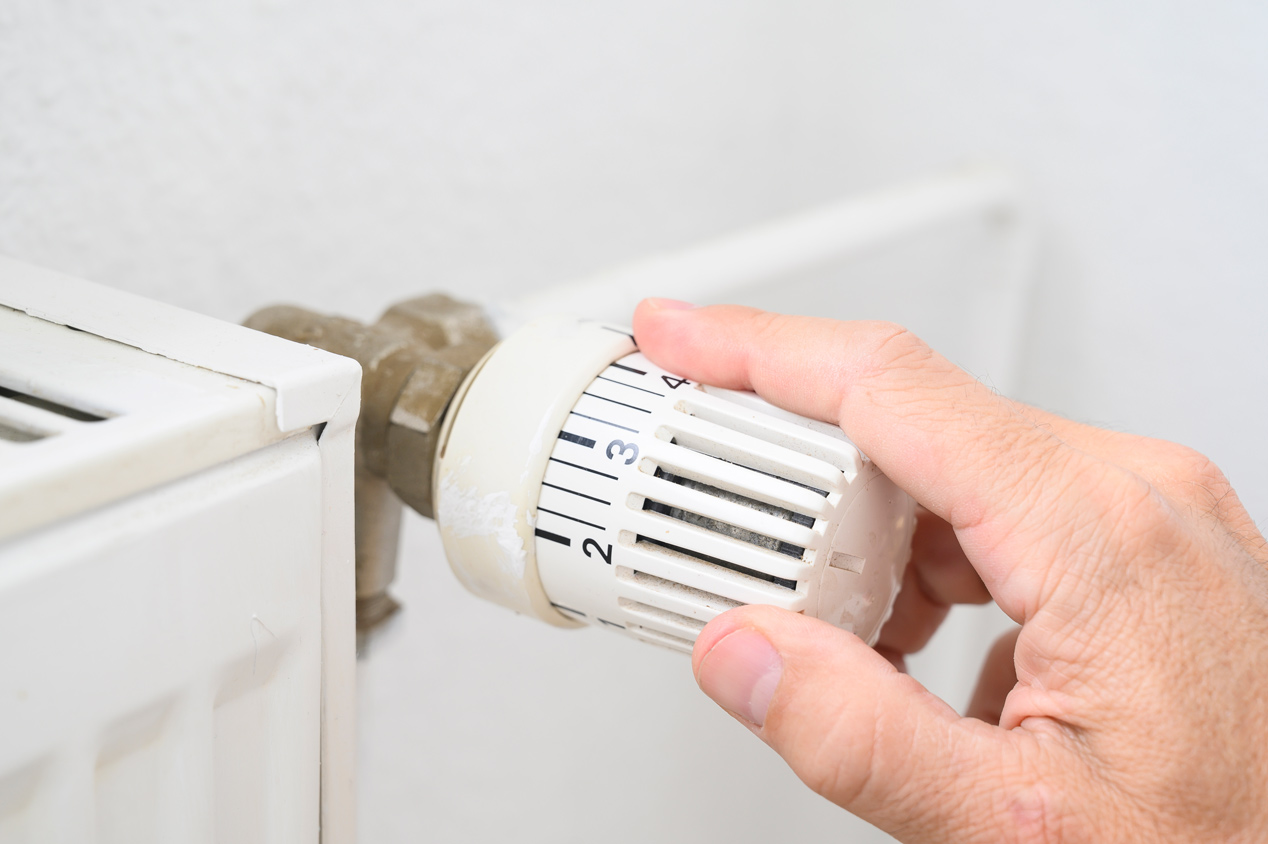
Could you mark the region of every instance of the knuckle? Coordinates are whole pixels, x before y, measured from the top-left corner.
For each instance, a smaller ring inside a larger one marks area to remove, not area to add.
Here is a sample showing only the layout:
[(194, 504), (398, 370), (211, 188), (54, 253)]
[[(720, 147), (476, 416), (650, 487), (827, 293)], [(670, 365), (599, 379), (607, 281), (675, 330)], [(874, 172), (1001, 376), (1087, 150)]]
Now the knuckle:
[[(1086, 484), (1081, 492), (1090, 506), (1088, 512), (1091, 522), (1086, 536), (1090, 541), (1085, 549), (1098, 556), (1115, 556), (1130, 557), (1156, 545), (1166, 532), (1173, 519), (1173, 511), (1153, 485), (1129, 471), (1103, 463), (1099, 474), (1099, 483)], [(1112, 549), (1104, 546), (1117, 545)]]
[(933, 350), (917, 336), (904, 326), (888, 322), (874, 322), (866, 324), (866, 330), (863, 339), (865, 350), (874, 367), (881, 369), (891, 369), (896, 367), (906, 369), (918, 368), (932, 360), (935, 354)]
[(981, 840), (994, 840), (1011, 844), (1046, 844), (1074, 840), (1097, 840), (1085, 819), (1088, 797), (1078, 786), (1078, 761), (1069, 749), (1047, 743), (1035, 733), (1011, 732), (996, 765), (978, 771), (978, 776), (969, 778), (968, 787), (985, 797), (983, 804), (967, 820)]
[[(1067, 508), (1065, 502), (1083, 486), (1095, 486), (1096, 481), (1088, 477), (1090, 468), (1077, 460), (1077, 454), (1052, 437), (1039, 435), (1023, 426), (984, 426), (965, 437), (961, 460), (969, 460), (973, 454), (989, 455), (981, 461), (982, 473), (990, 475), (996, 496), (1016, 502), (1016, 506), (992, 517), (984, 511), (980, 517), (993, 523), (1002, 518), (1010, 532), (1022, 523), (1036, 521), (1063, 527)], [(977, 520), (967, 524), (977, 526)]]
[[(1085, 620), (1111, 612), (1143, 587), (1154, 564), (1182, 552), (1186, 540), (1169, 503), (1152, 485), (1134, 473), (1067, 448), (1040, 449), (1013, 478), (1020, 508), (1005, 524), (994, 525), (1010, 535), (1026, 524), (1032, 564), (1012, 568), (1010, 575), (1029, 579), (1032, 612), (1059, 593), (1080, 595), (1076, 616)], [(1077, 652), (1079, 636), (1073, 636), (1065, 650)]]
[(896, 410), (900, 408), (917, 413), (934, 424), (940, 421), (952, 422), (960, 411), (956, 403), (974, 383), (972, 378), (959, 371), (916, 335), (903, 326), (886, 322), (843, 323), (841, 345), (853, 362), (852, 389), (857, 389), (872, 402)]
[(800, 327), (803, 323), (803, 318), (790, 316), (778, 313), (754, 309), (748, 312), (744, 334), (748, 336), (743, 345), (745, 357), (745, 368), (751, 372), (755, 367), (756, 361), (764, 354), (765, 350), (794, 347), (799, 343)]
[(1083, 582), (1071, 584), (1083, 594), (1095, 595), (1096, 599), (1088, 602), (1085, 612), (1109, 614), (1135, 607), (1134, 613), (1144, 611), (1152, 599), (1148, 599), (1175, 568), (1174, 564), (1187, 557), (1188, 535), (1171, 505), (1153, 485), (1131, 472), (1110, 465), (1102, 469), (1100, 485), (1086, 485), (1077, 493), (1084, 502), (1072, 516), (1074, 521), (1067, 533), (1067, 544), (1062, 550), (1067, 560), (1076, 563), (1068, 568), (1082, 573)]
[(862, 714), (849, 707), (840, 707), (819, 740), (797, 742), (808, 750), (798, 758), (788, 760), (799, 777), (810, 789), (844, 808), (856, 807), (866, 798), (871, 786), (877, 779), (879, 729), (859, 729), (859, 720)]
[(865, 770), (860, 776), (858, 760), (846, 761), (837, 748), (829, 748), (826, 744), (820, 746), (795, 769), (800, 779), (814, 792), (845, 808), (854, 805), (868, 778)]
[(1253, 559), (1268, 564), (1268, 544), (1244, 506), (1228, 478), (1212, 459), (1195, 449), (1171, 442), (1156, 441), (1152, 454), (1156, 468), (1149, 474), (1155, 487), (1185, 515), (1202, 519), (1209, 518), (1222, 527), (1232, 542), (1250, 553)]
[(1181, 445), (1168, 443), (1167, 460), (1171, 482), (1192, 486), (1209, 493), (1216, 502), (1230, 491), (1231, 486), (1226, 476), (1210, 458), (1197, 450)]
[(1048, 786), (1040, 784), (1022, 786), (1006, 792), (1005, 805), (1001, 807), (997, 818), (1002, 836), (1002, 840), (1011, 844), (1052, 844), (1067, 840), (1064, 819), (1056, 807), (1057, 800)]
[(750, 332), (760, 346), (768, 346), (785, 342), (789, 334), (794, 332), (795, 318), (779, 313), (759, 310), (755, 310), (750, 313)]

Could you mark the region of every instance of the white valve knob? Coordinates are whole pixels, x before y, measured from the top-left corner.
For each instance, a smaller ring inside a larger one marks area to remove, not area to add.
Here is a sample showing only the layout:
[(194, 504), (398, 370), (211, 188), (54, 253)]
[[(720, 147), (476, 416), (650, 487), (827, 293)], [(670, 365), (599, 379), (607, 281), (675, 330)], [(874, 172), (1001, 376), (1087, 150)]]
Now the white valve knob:
[(769, 604), (821, 618), (874, 642), (893, 605), (910, 551), (915, 503), (872, 464), (838, 429), (773, 407), (754, 395), (694, 384), (657, 367), (638, 352), (628, 331), (592, 322), (559, 317), (530, 324), (495, 347), (466, 379), (447, 414), (434, 472), (436, 516), (449, 560), (460, 581), (478, 595), (563, 627), (586, 623), (615, 628), (641, 639), (688, 652), (706, 622), (726, 610), (743, 604)]

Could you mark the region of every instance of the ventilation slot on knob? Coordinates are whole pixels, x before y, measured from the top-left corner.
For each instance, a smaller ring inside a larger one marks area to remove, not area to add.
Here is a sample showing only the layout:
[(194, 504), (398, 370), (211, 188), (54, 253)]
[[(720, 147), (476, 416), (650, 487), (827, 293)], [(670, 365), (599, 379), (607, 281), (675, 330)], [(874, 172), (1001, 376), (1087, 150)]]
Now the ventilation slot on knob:
[[(649, 499), (645, 501), (643, 509), (653, 511), (730, 537), (756, 546), (763, 547), (794, 558), (803, 558), (805, 548), (737, 526), (729, 524)], [(814, 527), (814, 518), (734, 493), (657, 468), (654, 476), (681, 486), (807, 527)]]
[[(845, 475), (851, 482), (861, 469), (861, 456), (853, 444), (841, 438), (840, 431), (833, 426), (801, 418), (797, 422), (789, 421), (798, 417), (769, 405), (752, 394), (706, 388), (694, 392), (676, 405), (675, 410), (687, 416), (761, 442), (828, 464)], [(804, 478), (804, 484), (814, 487), (816, 482)]]
[(697, 552), (687, 548), (638, 535), (635, 542), (636, 547), (663, 554), (678, 555), (698, 561), (707, 565), (720, 567), (756, 580), (772, 584), (789, 590), (796, 591), (797, 584), (795, 580), (781, 578), (767, 573), (747, 568), (731, 562)]
[(650, 641), (686, 652), (690, 651), (695, 640), (706, 623), (725, 611), (742, 605), (741, 602), (621, 566), (616, 569), (616, 576), (623, 592), (634, 597), (619, 597), (618, 604), (625, 616), (627, 630)]
[[(675, 413), (658, 429), (657, 436), (689, 449), (777, 479), (781, 482), (821, 495), (843, 492), (862, 469), (862, 456), (833, 426), (805, 427), (814, 423), (803, 419), (800, 425), (780, 416), (791, 416), (749, 395), (732, 392), (723, 397), (703, 390), (682, 398), (674, 406)], [(761, 406), (751, 406), (756, 400)]]
[(814, 493), (821, 497), (825, 498), (829, 497), (829, 492), (812, 485), (795, 480), (745, 463), (732, 457), (724, 457), (710, 452), (701, 447), (693, 447), (680, 442), (675, 438), (671, 438), (669, 442), (691, 452), (768, 477), (780, 482), (787, 483)]
[(647, 642), (664, 646), (681, 652), (690, 654), (694, 646), (694, 639), (686, 639), (670, 634), (631, 623), (626, 628), (628, 633)]
[(684, 613), (706, 621), (727, 610), (742, 606), (742, 602), (619, 565), (615, 573), (618, 580), (628, 587), (628, 591), (641, 595), (644, 601), (658, 604), (665, 609), (679, 609)]
[(3, 419), (0, 419), (0, 440), (18, 443), (23, 443), (43, 439), (47, 434), (23, 429), (11, 424), (7, 424)]
[[(710, 532), (800, 561), (805, 558), (805, 547), (670, 503), (648, 495), (643, 501), (643, 509)], [(735, 505), (806, 528), (814, 528), (814, 516), (799, 513), (734, 492), (724, 490), (706, 482), (689, 478), (657, 468), (654, 473), (655, 478), (692, 492)], [(654, 546), (792, 590), (797, 588), (796, 580), (751, 568), (686, 547), (639, 535), (635, 542)], [(735, 523), (743, 520), (735, 516), (729, 516)]]
[(677, 613), (621, 597), (618, 603), (628, 616), (641, 623), (641, 626), (650, 627), (686, 640), (693, 640), (705, 626), (705, 622)]

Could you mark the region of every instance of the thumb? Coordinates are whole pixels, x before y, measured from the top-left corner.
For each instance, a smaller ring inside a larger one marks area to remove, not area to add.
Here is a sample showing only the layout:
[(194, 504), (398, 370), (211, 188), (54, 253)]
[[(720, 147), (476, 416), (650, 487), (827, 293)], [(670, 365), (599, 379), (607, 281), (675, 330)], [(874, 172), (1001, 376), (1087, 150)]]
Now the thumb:
[(701, 632), (693, 652), (693, 670), (702, 690), (779, 753), (801, 779), (816, 792), (905, 841), (997, 841), (1022, 827), (1046, 828), (1047, 805), (1040, 779), (1030, 768), (1034, 758), (1026, 736), (960, 716), (912, 678), (900, 672), (856, 636), (821, 621), (771, 607), (747, 606), (722, 614)]

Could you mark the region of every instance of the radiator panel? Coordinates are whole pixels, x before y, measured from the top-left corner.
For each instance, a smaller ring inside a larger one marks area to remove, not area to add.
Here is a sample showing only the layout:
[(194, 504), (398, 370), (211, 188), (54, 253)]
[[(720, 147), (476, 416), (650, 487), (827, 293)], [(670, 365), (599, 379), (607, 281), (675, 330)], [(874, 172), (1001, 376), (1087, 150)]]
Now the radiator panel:
[(354, 840), (354, 679), (353, 442), (361, 368), (346, 358), (0, 257), (0, 719), (0, 842), (264, 841), (345, 844)]
[(8, 734), (0, 749), (0, 842), (158, 842), (163, 841), (316, 842), (319, 790), (321, 647), (321, 463), (314, 436), (304, 433), (228, 464), (13, 542), (0, 549), (0, 716)]

